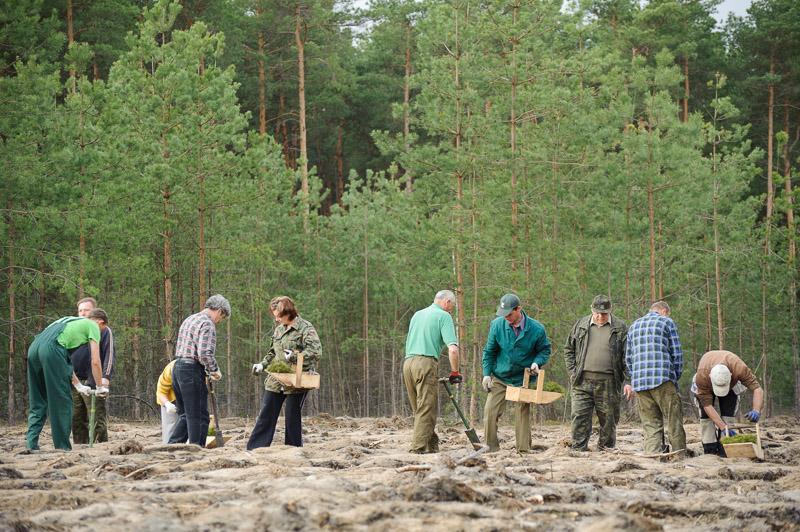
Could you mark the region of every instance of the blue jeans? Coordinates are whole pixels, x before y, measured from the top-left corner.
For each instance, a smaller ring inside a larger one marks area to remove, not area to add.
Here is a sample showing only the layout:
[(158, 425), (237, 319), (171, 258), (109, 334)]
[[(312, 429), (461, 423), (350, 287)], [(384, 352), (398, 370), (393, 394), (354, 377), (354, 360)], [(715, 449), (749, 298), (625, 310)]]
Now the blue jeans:
[(189, 443), (205, 447), (210, 418), (208, 410), (208, 390), (206, 384), (206, 376), (204, 366), (195, 360), (186, 358), (179, 358), (174, 367), (172, 375), (174, 393), (175, 391), (178, 420), (169, 439), (169, 443), (184, 443), (188, 439)]

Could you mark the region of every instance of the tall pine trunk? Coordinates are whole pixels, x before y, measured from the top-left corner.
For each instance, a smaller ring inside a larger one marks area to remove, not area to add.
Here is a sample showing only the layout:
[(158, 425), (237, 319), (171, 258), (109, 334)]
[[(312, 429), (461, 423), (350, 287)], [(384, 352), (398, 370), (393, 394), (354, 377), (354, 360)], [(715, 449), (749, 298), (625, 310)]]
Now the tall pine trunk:
[(298, 95), (300, 143), (300, 151), (299, 160), (301, 175), (301, 187), (303, 211), (303, 221), (305, 233), (309, 232), (309, 193), (307, 139), (306, 120), (305, 79), (305, 41), (303, 12), (304, 6), (299, 2), (295, 8), (295, 29), (294, 36), (297, 49)]
[(171, 360), (173, 352), (172, 343), (172, 337), (174, 325), (173, 320), (172, 281), (172, 266), (171, 245), (172, 233), (170, 215), (171, 205), (170, 201), (171, 197), (169, 186), (165, 184), (162, 193), (163, 204), (164, 228), (162, 235), (163, 241), (163, 262), (162, 266), (163, 272), (164, 312), (164, 333), (163, 342), (164, 356), (167, 361)]
[(15, 292), (16, 288), (15, 269), (15, 252), (16, 236), (13, 215), (13, 206), (10, 196), (6, 202), (6, 212), (4, 216), (7, 229), (7, 243), (6, 247), (7, 253), (7, 290), (9, 310), (8, 357), (8, 414), (7, 419), (9, 424), (13, 423), (16, 416), (15, 391), (16, 357), (16, 301)]
[[(800, 349), (798, 335), (797, 302), (796, 237), (794, 215), (794, 203), (791, 168), (792, 161), (791, 157), (790, 132), (790, 102), (787, 95), (784, 105), (784, 129), (785, 139), (782, 156), (784, 163), (783, 175), (784, 179), (784, 195), (787, 201), (786, 210), (787, 241), (788, 245), (787, 254), (787, 266), (790, 277), (788, 290), (789, 294), (791, 340), (792, 363), (794, 376), (794, 411), (796, 416), (800, 418)], [(797, 130), (798, 138), (800, 138), (800, 126)]]
[[(411, 26), (410, 22), (406, 21), (405, 28), (405, 59), (404, 72), (403, 95), (403, 135), (404, 147), (407, 154), (410, 149), (410, 80), (412, 72), (411, 63)], [(406, 194), (411, 194), (413, 185), (413, 178), (411, 172), (407, 169), (405, 169), (406, 186), (405, 190)]]
[[(765, 234), (763, 252), (761, 283), (761, 300), (762, 312), (761, 335), (762, 344), (761, 356), (762, 354), (764, 392), (766, 397), (765, 410), (769, 413), (771, 402), (769, 394), (770, 381), (768, 359), (768, 318), (767, 281), (769, 274), (769, 263), (771, 251), (771, 229), (774, 204), (773, 159), (774, 111), (775, 87), (771, 80), (768, 86), (768, 115), (767, 120), (768, 126), (767, 137), (767, 185), (765, 223)], [(770, 80), (774, 78), (775, 68), (774, 50), (770, 55)]]

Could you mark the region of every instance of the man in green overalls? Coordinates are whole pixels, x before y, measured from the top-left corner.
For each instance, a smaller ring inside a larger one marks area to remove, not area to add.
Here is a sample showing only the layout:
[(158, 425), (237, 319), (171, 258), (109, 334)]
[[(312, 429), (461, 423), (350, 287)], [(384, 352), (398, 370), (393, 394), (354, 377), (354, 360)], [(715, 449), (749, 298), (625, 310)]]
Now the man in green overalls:
[[(88, 395), (91, 389), (79, 382), (73, 371), (69, 352), (85, 344), (90, 344), (91, 358), (91, 369), (96, 382), (101, 382), (101, 365), (99, 349), (100, 329), (97, 320), (77, 317), (64, 317), (52, 323), (35, 338), (28, 351), (27, 373), (28, 379), (30, 409), (28, 419), (27, 448), (32, 450), (39, 449), (38, 439), (45, 421), (49, 415), (54, 446), (58, 449), (71, 450), (70, 437), (72, 418), (72, 399), (70, 389), (70, 380), (78, 392)], [(99, 386), (95, 392), (101, 396), (108, 393), (107, 387)]]

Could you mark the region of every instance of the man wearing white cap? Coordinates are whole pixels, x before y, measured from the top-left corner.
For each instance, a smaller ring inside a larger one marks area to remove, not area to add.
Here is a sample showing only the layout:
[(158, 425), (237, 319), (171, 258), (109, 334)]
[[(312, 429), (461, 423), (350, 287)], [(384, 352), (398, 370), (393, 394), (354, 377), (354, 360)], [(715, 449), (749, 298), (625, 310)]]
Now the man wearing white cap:
[[(740, 395), (746, 388), (753, 391), (752, 410), (744, 416), (753, 423), (759, 422), (763, 399), (763, 391), (753, 373), (739, 357), (730, 351), (716, 350), (705, 353), (699, 363), (697, 371), (693, 379), (692, 390), (694, 401), (699, 410), (701, 427), (701, 438), (705, 454), (717, 454), (724, 457), (724, 450), (718, 439), (733, 421), (740, 399)], [(719, 403), (719, 414), (713, 405), (717, 399)]]

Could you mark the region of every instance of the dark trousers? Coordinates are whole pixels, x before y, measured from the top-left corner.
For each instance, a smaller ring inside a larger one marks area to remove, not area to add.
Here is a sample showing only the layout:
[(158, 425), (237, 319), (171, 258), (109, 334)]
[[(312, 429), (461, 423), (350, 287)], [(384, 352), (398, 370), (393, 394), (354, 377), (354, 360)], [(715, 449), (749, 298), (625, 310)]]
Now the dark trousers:
[[(91, 403), (91, 397), (85, 396), (77, 392), (73, 386), (72, 391), (73, 417), (72, 415), (72, 431), (73, 443), (78, 444), (89, 444), (89, 423)], [(95, 397), (95, 422), (94, 443), (108, 442), (108, 418), (106, 404), (106, 398), (102, 397)], [(86, 385), (86, 380), (81, 382)]]
[(303, 447), (302, 436), (301, 411), (308, 392), (288, 394), (266, 391), (262, 400), (262, 406), (257, 420), (247, 444), (247, 449), (250, 450), (261, 447), (267, 447), (271, 445), (273, 439), (278, 418), (283, 404), (286, 403), (285, 414), (285, 445)]
[[(730, 389), (729, 393), (722, 398), (712, 394), (712, 407), (718, 399), (719, 405), (720, 415), (724, 417), (734, 417), (736, 412), (739, 396), (734, 393), (733, 389)], [(703, 408), (700, 406), (700, 419), (709, 419), (709, 417)]]
[(173, 388), (176, 398), (175, 402), (178, 416), (178, 421), (169, 440), (169, 443), (183, 443), (187, 441), (205, 448), (210, 418), (208, 410), (208, 390), (206, 384), (206, 375), (203, 365), (193, 359), (179, 358), (172, 370)]

